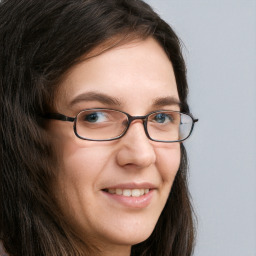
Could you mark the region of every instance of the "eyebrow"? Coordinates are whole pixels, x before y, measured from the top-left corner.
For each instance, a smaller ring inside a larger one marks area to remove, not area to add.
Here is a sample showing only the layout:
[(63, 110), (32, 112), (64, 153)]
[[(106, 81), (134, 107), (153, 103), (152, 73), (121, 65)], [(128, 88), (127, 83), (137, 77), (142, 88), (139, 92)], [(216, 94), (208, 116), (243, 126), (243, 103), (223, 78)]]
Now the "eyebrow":
[[(97, 101), (103, 104), (119, 106), (121, 106), (123, 105), (119, 99), (115, 97), (103, 93), (97, 92), (85, 92), (87, 93), (83, 93), (74, 98), (70, 103), (70, 107), (81, 102), (88, 101), (88, 102), (93, 101)], [(164, 97), (160, 97), (153, 100), (153, 102), (152, 106), (155, 107), (159, 107), (171, 105), (176, 105), (181, 106), (181, 104), (180, 100), (175, 97), (171, 96), (168, 96)]]
[(181, 104), (180, 100), (175, 97), (171, 96), (165, 96), (167, 97), (162, 97), (158, 98), (153, 101), (153, 106), (156, 107), (160, 107), (170, 105), (177, 105), (181, 107), (182, 104)]
[(116, 105), (120, 106), (122, 105), (120, 100), (119, 99), (108, 95), (103, 93), (95, 92), (88, 92), (79, 95), (72, 100), (69, 105), (72, 106), (81, 102), (86, 101), (97, 101), (104, 104), (111, 105)]

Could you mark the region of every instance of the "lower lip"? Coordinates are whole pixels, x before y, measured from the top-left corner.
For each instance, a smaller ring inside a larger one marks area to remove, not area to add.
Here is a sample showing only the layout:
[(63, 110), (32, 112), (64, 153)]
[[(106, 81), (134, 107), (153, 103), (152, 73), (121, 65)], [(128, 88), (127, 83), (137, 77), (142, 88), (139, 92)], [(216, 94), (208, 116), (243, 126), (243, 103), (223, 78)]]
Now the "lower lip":
[(138, 197), (133, 197), (131, 196), (129, 197), (121, 195), (113, 194), (103, 191), (103, 193), (111, 199), (117, 202), (126, 207), (133, 208), (143, 208), (147, 207), (150, 203), (152, 199), (154, 191), (153, 189), (146, 194), (142, 196)]

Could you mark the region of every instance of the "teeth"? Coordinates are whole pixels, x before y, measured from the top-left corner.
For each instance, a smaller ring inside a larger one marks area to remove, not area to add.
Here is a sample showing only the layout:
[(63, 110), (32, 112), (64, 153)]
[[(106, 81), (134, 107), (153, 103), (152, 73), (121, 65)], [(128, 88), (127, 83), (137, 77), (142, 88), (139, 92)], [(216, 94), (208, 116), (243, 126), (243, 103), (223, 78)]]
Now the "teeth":
[(131, 192), (133, 197), (139, 197), (141, 194), (140, 189), (133, 189)]
[(116, 194), (121, 195), (123, 194), (123, 191), (120, 189), (116, 189)]
[(108, 192), (112, 194), (115, 194), (116, 192), (116, 190), (114, 189), (109, 189)]
[(120, 189), (107, 189), (106, 191), (112, 194), (122, 195), (125, 196), (130, 197), (130, 196), (134, 197), (138, 197), (143, 195), (149, 193), (149, 189), (148, 188), (146, 189), (122, 189), (124, 190)]
[(129, 189), (124, 189), (123, 191), (123, 195), (126, 196), (131, 196), (132, 195), (132, 191)]

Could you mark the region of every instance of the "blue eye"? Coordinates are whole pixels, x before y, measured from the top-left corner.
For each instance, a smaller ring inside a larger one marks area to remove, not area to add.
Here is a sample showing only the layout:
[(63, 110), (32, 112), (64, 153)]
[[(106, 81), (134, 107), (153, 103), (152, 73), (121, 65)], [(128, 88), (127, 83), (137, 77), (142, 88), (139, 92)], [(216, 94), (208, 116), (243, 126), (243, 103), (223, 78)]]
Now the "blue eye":
[(105, 117), (104, 113), (102, 112), (93, 112), (95, 113), (91, 113), (85, 116), (84, 119), (86, 121), (92, 123), (100, 122), (104, 122), (106, 118)]
[(173, 120), (173, 119), (170, 115), (163, 113), (159, 113), (155, 115), (154, 120), (155, 122), (159, 123), (163, 123), (172, 122)]

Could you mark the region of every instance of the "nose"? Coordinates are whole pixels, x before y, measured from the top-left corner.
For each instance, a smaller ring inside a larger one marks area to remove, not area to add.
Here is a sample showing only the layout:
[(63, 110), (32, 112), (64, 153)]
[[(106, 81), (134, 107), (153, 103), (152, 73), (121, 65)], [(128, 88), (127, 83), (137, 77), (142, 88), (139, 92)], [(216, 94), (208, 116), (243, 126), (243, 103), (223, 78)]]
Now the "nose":
[(143, 125), (141, 120), (134, 120), (131, 124), (126, 134), (120, 139), (119, 143), (119, 150), (117, 156), (117, 161), (120, 166), (133, 165), (139, 168), (144, 168), (154, 164), (156, 160), (156, 156), (154, 148), (152, 142), (148, 138), (145, 133)]

